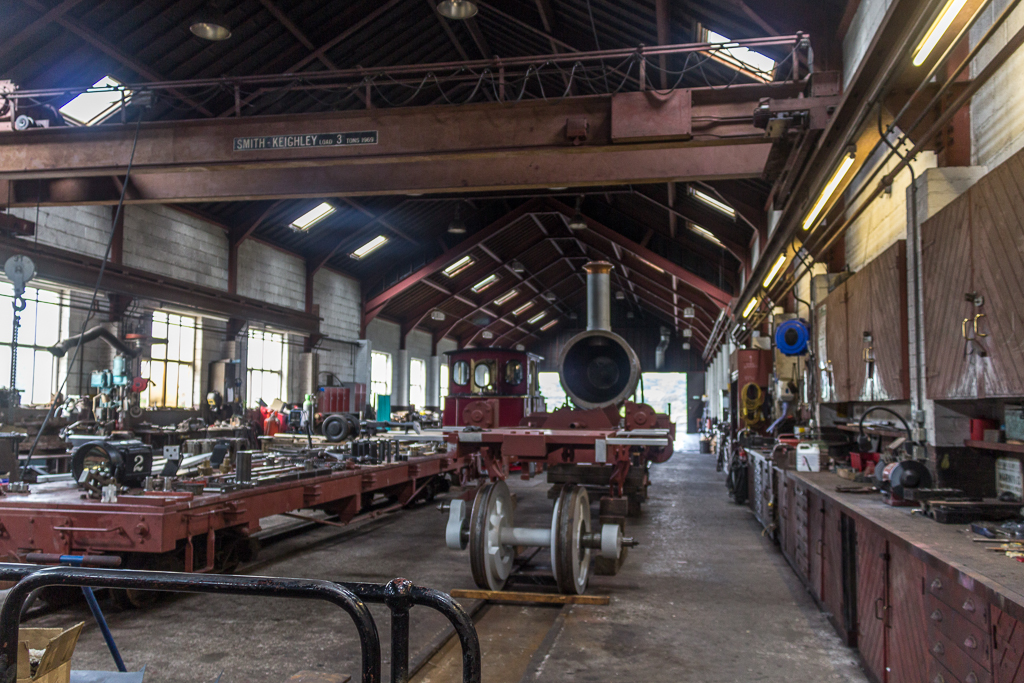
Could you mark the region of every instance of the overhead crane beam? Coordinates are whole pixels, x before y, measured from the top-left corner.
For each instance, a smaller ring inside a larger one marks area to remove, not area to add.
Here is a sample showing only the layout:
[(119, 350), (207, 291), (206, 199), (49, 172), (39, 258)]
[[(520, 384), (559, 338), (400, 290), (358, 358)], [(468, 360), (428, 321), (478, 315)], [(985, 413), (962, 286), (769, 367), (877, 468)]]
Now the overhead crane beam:
[[(701, 88), (678, 92), (665, 103), (660, 96), (637, 93), (524, 102), (400, 108), (276, 116), (142, 123), (133, 164), (131, 189), (125, 203), (173, 203), (434, 192), (456, 192), (655, 182), (752, 178), (761, 176), (772, 145), (752, 123), (752, 113), (760, 98), (795, 96), (804, 86), (799, 83), (775, 83), (714, 90)], [(114, 124), (94, 127), (56, 127), (0, 134), (0, 201), (14, 206), (45, 205), (115, 204), (120, 196), (114, 178), (124, 175), (132, 147), (134, 127)], [(323, 145), (332, 134), (366, 132), (367, 144)], [(569, 121), (586, 129), (585, 139), (569, 134)]]

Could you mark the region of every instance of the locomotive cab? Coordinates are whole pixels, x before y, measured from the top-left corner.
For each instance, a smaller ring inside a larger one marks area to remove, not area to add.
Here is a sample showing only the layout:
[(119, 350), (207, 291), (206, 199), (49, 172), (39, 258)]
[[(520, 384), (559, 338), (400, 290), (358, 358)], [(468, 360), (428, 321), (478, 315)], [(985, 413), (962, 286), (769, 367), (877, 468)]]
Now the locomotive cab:
[(475, 348), (447, 352), (449, 369), (449, 394), (445, 397), (443, 425), (447, 427), (477, 426), (483, 428), (518, 426), (525, 417), (545, 410), (545, 402), (539, 391), (538, 363), (542, 358), (534, 354), (499, 348)]

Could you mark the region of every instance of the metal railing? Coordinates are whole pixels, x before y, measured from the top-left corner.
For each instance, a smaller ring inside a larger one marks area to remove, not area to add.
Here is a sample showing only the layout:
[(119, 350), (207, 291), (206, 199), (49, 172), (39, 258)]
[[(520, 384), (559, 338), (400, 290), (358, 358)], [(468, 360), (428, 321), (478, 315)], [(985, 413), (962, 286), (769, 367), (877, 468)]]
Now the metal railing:
[(392, 683), (406, 683), (409, 679), (409, 610), (415, 605), (428, 607), (442, 613), (451, 623), (461, 643), (463, 655), (463, 682), (479, 683), (481, 679), (481, 657), (477, 633), (470, 617), (450, 596), (440, 591), (416, 586), (406, 579), (395, 579), (385, 585), (364, 583), (345, 583), (308, 579), (184, 573), (54, 566), (50, 567), (22, 564), (0, 564), (0, 581), (17, 581), (0, 609), (0, 683), (14, 683), (17, 674), (18, 632), (23, 603), (33, 590), (49, 586), (67, 586), (191, 593), (209, 593), (321, 600), (333, 603), (348, 612), (360, 636), (362, 683), (381, 683), (381, 647), (377, 628), (366, 603), (384, 604), (390, 609), (392, 638), (391, 679)]

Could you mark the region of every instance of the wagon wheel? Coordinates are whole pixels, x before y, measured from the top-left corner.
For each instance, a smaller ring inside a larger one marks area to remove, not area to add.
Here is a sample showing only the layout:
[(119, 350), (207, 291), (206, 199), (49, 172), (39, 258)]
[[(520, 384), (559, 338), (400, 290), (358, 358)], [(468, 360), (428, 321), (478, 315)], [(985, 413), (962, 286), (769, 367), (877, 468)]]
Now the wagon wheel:
[(500, 539), (501, 529), (513, 526), (513, 506), (509, 490), (505, 482), (500, 480), (484, 486), (475, 497), (470, 520), (470, 536), (469, 545), (471, 566), (474, 579), (478, 586), (484, 589), (497, 591), (503, 589), (511, 572), (515, 551), (513, 546), (502, 544)]
[(564, 486), (556, 503), (553, 518), (553, 532), (552, 565), (556, 581), (560, 591), (567, 594), (584, 594), (589, 580), (591, 563), (591, 550), (582, 545), (583, 536), (591, 532), (591, 515), (589, 497), (584, 487), (576, 485)]

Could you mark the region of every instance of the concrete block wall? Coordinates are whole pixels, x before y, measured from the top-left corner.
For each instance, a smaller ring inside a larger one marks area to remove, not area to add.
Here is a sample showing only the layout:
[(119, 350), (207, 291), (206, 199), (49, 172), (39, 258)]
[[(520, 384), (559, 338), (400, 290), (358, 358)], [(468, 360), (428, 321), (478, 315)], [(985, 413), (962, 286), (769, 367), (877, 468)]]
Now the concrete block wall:
[(301, 258), (259, 241), (248, 239), (239, 246), (237, 292), (240, 295), (295, 309), (305, 310), (305, 264)]
[[(910, 171), (905, 169), (894, 178), (891, 193), (882, 195), (869, 205), (865, 212), (844, 233), (847, 266), (855, 273), (897, 241), (907, 237), (907, 199), (911, 178)], [(935, 154), (929, 151), (921, 154), (911, 165), (918, 176), (927, 170), (936, 166)], [(873, 168), (889, 149), (882, 142), (864, 168)], [(849, 202), (860, 183), (856, 178), (846, 193)], [(886, 173), (896, 166), (898, 159), (893, 158), (884, 167)]]
[[(1018, 49), (987, 83), (971, 99), (972, 164), (992, 168), (1000, 164), (1024, 146), (1024, 117), (1019, 116), (1024, 103), (1024, 88), (1019, 87), (1024, 72), (1024, 52)], [(1007, 42), (1024, 24), (1024, 6), (1018, 6), (971, 64), (971, 78), (975, 77)], [(972, 49), (1008, 4), (1008, 0), (993, 0), (970, 32), (970, 42)]]
[(845, 36), (842, 44), (843, 64), (843, 83), (844, 87), (848, 84), (856, 72), (860, 62), (866, 54), (877, 30), (881, 24), (886, 12), (891, 4), (892, 0), (861, 0)]
[(103, 258), (112, 228), (112, 206), (82, 206), (80, 207), (61, 207), (15, 208), (10, 210), (10, 214), (37, 223), (36, 234), (32, 239), (42, 244), (54, 246), (88, 256)]
[(219, 227), (161, 205), (125, 206), (123, 261), (125, 265), (209, 287), (226, 290), (228, 286), (228, 239), (225, 231)]
[(354, 381), (354, 371), (355, 347), (339, 340), (353, 340), (359, 338), (360, 324), (360, 286), (357, 281), (330, 270), (322, 269), (314, 275), (314, 300), (319, 306), (319, 313), (322, 318), (321, 332), (326, 338), (319, 347), (319, 366), (321, 372), (331, 372), (340, 382)]

